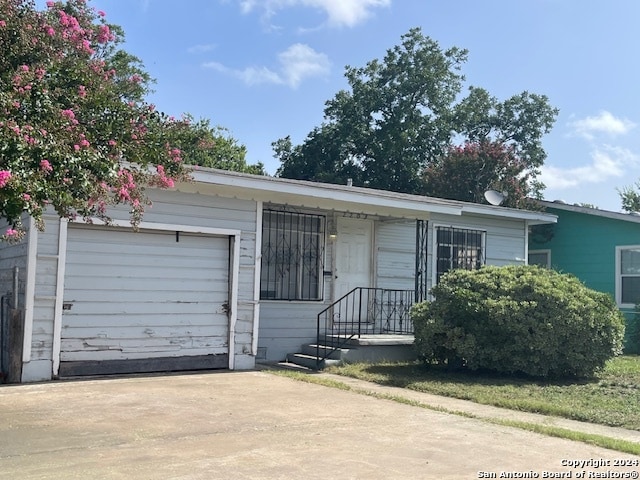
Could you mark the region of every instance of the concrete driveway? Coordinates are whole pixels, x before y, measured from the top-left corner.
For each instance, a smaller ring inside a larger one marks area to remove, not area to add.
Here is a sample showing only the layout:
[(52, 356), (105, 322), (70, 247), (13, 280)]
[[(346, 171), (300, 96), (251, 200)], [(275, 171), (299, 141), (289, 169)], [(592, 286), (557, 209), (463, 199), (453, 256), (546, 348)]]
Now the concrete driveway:
[(611, 462), (619, 458), (638, 458), (579, 443), (557, 439), (351, 392), (300, 382), (261, 371), (228, 372), (103, 379), (0, 387), (0, 479), (270, 479), (463, 479), (500, 477), (501, 472), (537, 473), (540, 478), (562, 478), (545, 476), (544, 472), (570, 472), (574, 478), (583, 471), (639, 471), (639, 467), (564, 467), (563, 460), (577, 461), (599, 459)]

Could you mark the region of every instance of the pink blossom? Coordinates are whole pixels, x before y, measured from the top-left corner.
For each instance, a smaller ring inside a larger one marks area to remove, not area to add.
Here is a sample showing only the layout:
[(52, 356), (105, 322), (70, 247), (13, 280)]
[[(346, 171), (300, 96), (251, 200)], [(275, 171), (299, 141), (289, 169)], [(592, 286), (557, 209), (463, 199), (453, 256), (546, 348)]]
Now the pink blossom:
[(46, 34), (52, 37), (55, 36), (55, 31), (53, 27), (46, 25), (44, 28)]
[(19, 233), (18, 230), (12, 229), (13, 228), (8, 228), (5, 233), (6, 236), (10, 238), (18, 236)]
[(114, 37), (112, 33), (111, 33), (108, 25), (100, 25), (97, 37), (97, 41), (100, 43), (106, 43), (109, 41), (114, 39)]
[(0, 27), (6, 27), (6, 21), (2, 20), (0, 20)]
[(40, 168), (43, 172), (48, 173), (52, 171), (53, 169), (50, 163), (47, 159), (44, 159), (40, 161)]
[(52, 1), (47, 1), (46, 3), (47, 7), (51, 8), (56, 4)]
[(31, 196), (28, 194), (26, 193), (22, 195), (23, 199), (26, 201), (27, 201), (31, 200)]
[(83, 138), (80, 142), (80, 146), (83, 147), (88, 147), (90, 146), (90, 142)]
[(106, 13), (104, 11), (100, 10), (97, 12), (99, 16), (104, 17), (106, 16)]
[(29, 66), (27, 65), (23, 65), (20, 67), (22, 71), (27, 72), (29, 71)]
[(0, 173), (0, 188), (2, 188), (7, 184), (11, 177), (11, 172), (6, 170), (1, 170)]
[(113, 146), (114, 146), (118, 143), (115, 140), (111, 139), (108, 141), (108, 145)]
[(85, 98), (87, 93), (86, 92), (86, 88), (84, 85), (80, 85), (78, 88), (78, 94), (81, 98)]

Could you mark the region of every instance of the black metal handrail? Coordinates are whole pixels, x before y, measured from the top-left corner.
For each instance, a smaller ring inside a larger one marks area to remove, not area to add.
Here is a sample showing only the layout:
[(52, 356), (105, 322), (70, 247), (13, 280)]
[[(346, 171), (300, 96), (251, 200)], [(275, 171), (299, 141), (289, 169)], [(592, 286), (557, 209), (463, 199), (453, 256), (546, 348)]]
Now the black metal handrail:
[[(391, 334), (413, 334), (413, 324), (410, 317), (410, 310), (414, 303), (415, 290), (388, 289), (380, 288), (356, 287), (320, 312), (317, 317), (316, 365), (319, 368), (322, 361), (355, 337), (359, 337), (364, 334), (370, 335)], [(321, 354), (321, 344), (324, 350)]]

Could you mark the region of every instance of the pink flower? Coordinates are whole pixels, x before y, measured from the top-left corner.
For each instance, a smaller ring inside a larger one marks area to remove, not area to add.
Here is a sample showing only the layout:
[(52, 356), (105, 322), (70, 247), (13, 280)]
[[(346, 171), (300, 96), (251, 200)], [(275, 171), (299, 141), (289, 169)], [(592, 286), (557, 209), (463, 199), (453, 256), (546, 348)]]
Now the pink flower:
[(22, 195), (22, 196), (25, 201), (29, 201), (31, 198), (32, 197), (28, 194), (26, 193)]
[(0, 170), (0, 188), (2, 188), (7, 184), (11, 177), (11, 172), (6, 170), (2, 170), (1, 172)]
[(43, 172), (48, 173), (52, 171), (53, 169), (50, 163), (47, 159), (44, 159), (40, 161), (40, 168)]
[(15, 237), (17, 236), (19, 232), (17, 230), (10, 228), (8, 228), (5, 233), (6, 236), (12, 238), (10, 237)]
[(6, 27), (6, 21), (2, 20), (0, 20), (0, 27)]
[(47, 1), (46, 3), (47, 7), (51, 8), (56, 4), (52, 1)]
[(116, 144), (116, 141), (112, 139), (108, 141), (108, 145), (113, 146), (117, 145)]
[(88, 147), (90, 146), (90, 142), (83, 138), (80, 142), (80, 146), (83, 147)]
[(106, 16), (106, 13), (104, 11), (100, 10), (97, 12), (99, 16), (104, 17)]
[(22, 71), (27, 72), (29, 71), (29, 66), (27, 65), (23, 65), (20, 67)]
[(46, 34), (52, 37), (55, 36), (55, 31), (53, 27), (49, 26), (45, 26), (45, 28), (44, 29)]
[(82, 85), (81, 84), (78, 88), (78, 94), (81, 98), (85, 98), (87, 93), (86, 92), (86, 87)]

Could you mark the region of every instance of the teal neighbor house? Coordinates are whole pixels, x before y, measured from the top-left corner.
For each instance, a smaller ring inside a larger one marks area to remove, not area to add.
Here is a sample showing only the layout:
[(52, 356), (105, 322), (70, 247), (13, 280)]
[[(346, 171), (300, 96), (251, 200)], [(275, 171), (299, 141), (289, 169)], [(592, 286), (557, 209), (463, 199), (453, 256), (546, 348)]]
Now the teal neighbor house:
[(636, 305), (640, 304), (640, 215), (635, 213), (626, 214), (567, 204), (560, 202), (543, 202), (546, 211), (558, 216), (557, 224), (534, 227), (529, 238), (528, 260), (530, 264), (536, 264), (575, 275), (590, 288), (610, 294), (624, 314), (627, 321), (625, 341), (625, 353), (640, 353), (640, 323), (635, 312)]

